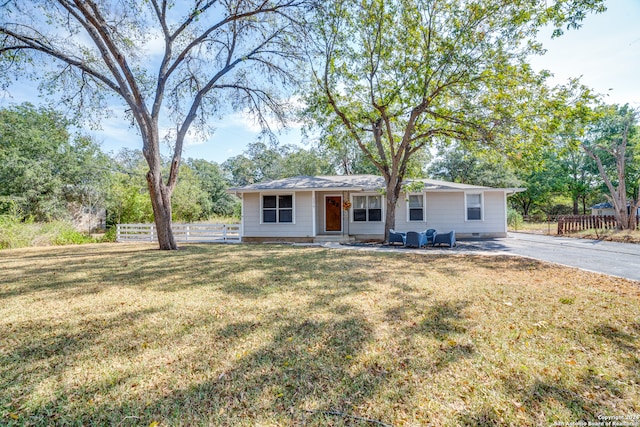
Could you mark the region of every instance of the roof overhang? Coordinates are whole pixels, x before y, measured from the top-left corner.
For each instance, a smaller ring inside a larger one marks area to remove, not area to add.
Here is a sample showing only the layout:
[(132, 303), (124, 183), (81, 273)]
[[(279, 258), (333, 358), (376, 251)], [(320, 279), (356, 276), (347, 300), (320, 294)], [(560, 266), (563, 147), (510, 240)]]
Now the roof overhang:
[[(313, 191), (332, 192), (357, 192), (370, 191), (359, 187), (330, 187), (328, 188), (320, 187), (318, 188), (264, 188), (260, 189), (254, 188), (250, 189), (236, 188), (230, 188), (225, 191), (229, 194), (263, 193), (309, 192)], [(372, 191), (377, 191), (375, 190), (369, 190)]]

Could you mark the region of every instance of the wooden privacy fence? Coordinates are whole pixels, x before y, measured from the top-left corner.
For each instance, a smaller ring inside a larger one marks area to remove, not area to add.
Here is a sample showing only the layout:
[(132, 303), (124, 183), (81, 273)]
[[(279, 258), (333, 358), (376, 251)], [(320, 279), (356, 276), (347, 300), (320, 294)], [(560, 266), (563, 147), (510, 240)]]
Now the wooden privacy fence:
[[(209, 242), (241, 242), (240, 224), (215, 224), (193, 223), (176, 223), (172, 225), (174, 236), (177, 242), (192, 242), (196, 243)], [(155, 224), (118, 224), (116, 231), (116, 242), (157, 242), (157, 237)]]
[[(558, 217), (558, 235), (592, 229), (613, 229), (617, 228), (618, 223), (615, 216), (576, 215), (572, 216), (562, 216)], [(638, 225), (640, 217), (636, 216), (636, 225)]]

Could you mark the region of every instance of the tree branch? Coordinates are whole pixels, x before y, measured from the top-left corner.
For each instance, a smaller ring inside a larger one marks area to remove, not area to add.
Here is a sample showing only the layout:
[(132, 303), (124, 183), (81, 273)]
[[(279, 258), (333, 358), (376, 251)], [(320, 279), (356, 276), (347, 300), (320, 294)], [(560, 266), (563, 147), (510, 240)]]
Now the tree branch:
[(17, 45), (3, 48), (2, 52), (14, 50), (19, 50), (30, 49), (53, 57), (69, 65), (74, 66), (102, 82), (115, 92), (124, 97), (121, 87), (116, 83), (111, 80), (105, 75), (90, 67), (84, 62), (80, 60), (72, 58), (50, 46), (47, 46), (40, 41), (14, 32), (5, 27), (0, 27), (0, 33), (5, 34), (25, 44), (23, 45)]

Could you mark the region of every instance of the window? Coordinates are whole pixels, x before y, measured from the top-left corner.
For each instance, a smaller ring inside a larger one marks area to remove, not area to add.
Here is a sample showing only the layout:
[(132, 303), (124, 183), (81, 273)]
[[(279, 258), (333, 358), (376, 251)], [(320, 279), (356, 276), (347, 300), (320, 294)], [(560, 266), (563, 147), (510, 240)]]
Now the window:
[(466, 194), (466, 219), (470, 221), (471, 220), (482, 220), (482, 194)]
[(378, 222), (382, 221), (382, 196), (378, 195), (372, 195), (368, 196), (353, 196), (353, 222)]
[(408, 202), (408, 221), (424, 221), (424, 197), (423, 193), (418, 195), (409, 195)]
[(293, 223), (293, 195), (266, 195), (262, 197), (262, 217), (263, 223)]

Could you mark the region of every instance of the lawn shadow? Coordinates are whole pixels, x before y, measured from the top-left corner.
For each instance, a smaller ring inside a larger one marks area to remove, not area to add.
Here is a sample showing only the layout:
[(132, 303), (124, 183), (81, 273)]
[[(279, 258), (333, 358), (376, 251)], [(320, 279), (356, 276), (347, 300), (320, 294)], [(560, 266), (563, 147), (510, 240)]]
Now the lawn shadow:
[[(128, 357), (133, 357), (144, 350), (140, 347), (135, 345), (137, 332), (126, 327), (139, 322), (143, 322), (147, 317), (162, 311), (162, 307), (157, 308), (131, 310), (114, 315), (107, 312), (95, 315), (80, 324), (69, 324), (64, 322), (53, 324), (44, 321), (38, 322), (31, 321), (8, 325), (0, 324), (0, 336), (5, 337), (6, 350), (0, 353), (0, 390), (12, 390), (19, 382), (20, 377), (28, 377), (34, 387), (42, 381), (56, 377), (82, 359), (100, 341), (111, 355), (118, 354)], [(118, 332), (118, 340), (103, 341), (103, 337), (108, 336), (113, 331)], [(18, 341), (11, 340), (14, 336), (23, 338)], [(28, 341), (23, 337), (29, 337)]]
[[(354, 409), (378, 390), (385, 383), (385, 374), (355, 368), (355, 362), (364, 345), (371, 340), (372, 332), (367, 321), (356, 316), (324, 321), (270, 319), (267, 323), (274, 322), (276, 332), (272, 340), (256, 350), (240, 355), (227, 369), (208, 380), (172, 391), (156, 401), (144, 404), (129, 402), (135, 406), (107, 404), (97, 412), (101, 417), (89, 419), (92, 424), (118, 424), (133, 411), (138, 414), (135, 425), (148, 425), (155, 420), (162, 420), (170, 425), (245, 425), (248, 419), (253, 424), (278, 421), (284, 425), (299, 425), (321, 417), (322, 411), (341, 411), (354, 414)], [(255, 325), (241, 321), (219, 331), (220, 337), (230, 343), (245, 339), (254, 331)], [(210, 366), (212, 371), (218, 367)]]
[(640, 330), (640, 324), (634, 323), (629, 326), (635, 332), (633, 334), (623, 331), (616, 327), (609, 324), (600, 324), (593, 329), (593, 334), (597, 336), (605, 339), (610, 343), (626, 354), (621, 358), (629, 373), (635, 380), (636, 384), (640, 382), (640, 340), (637, 335)]

